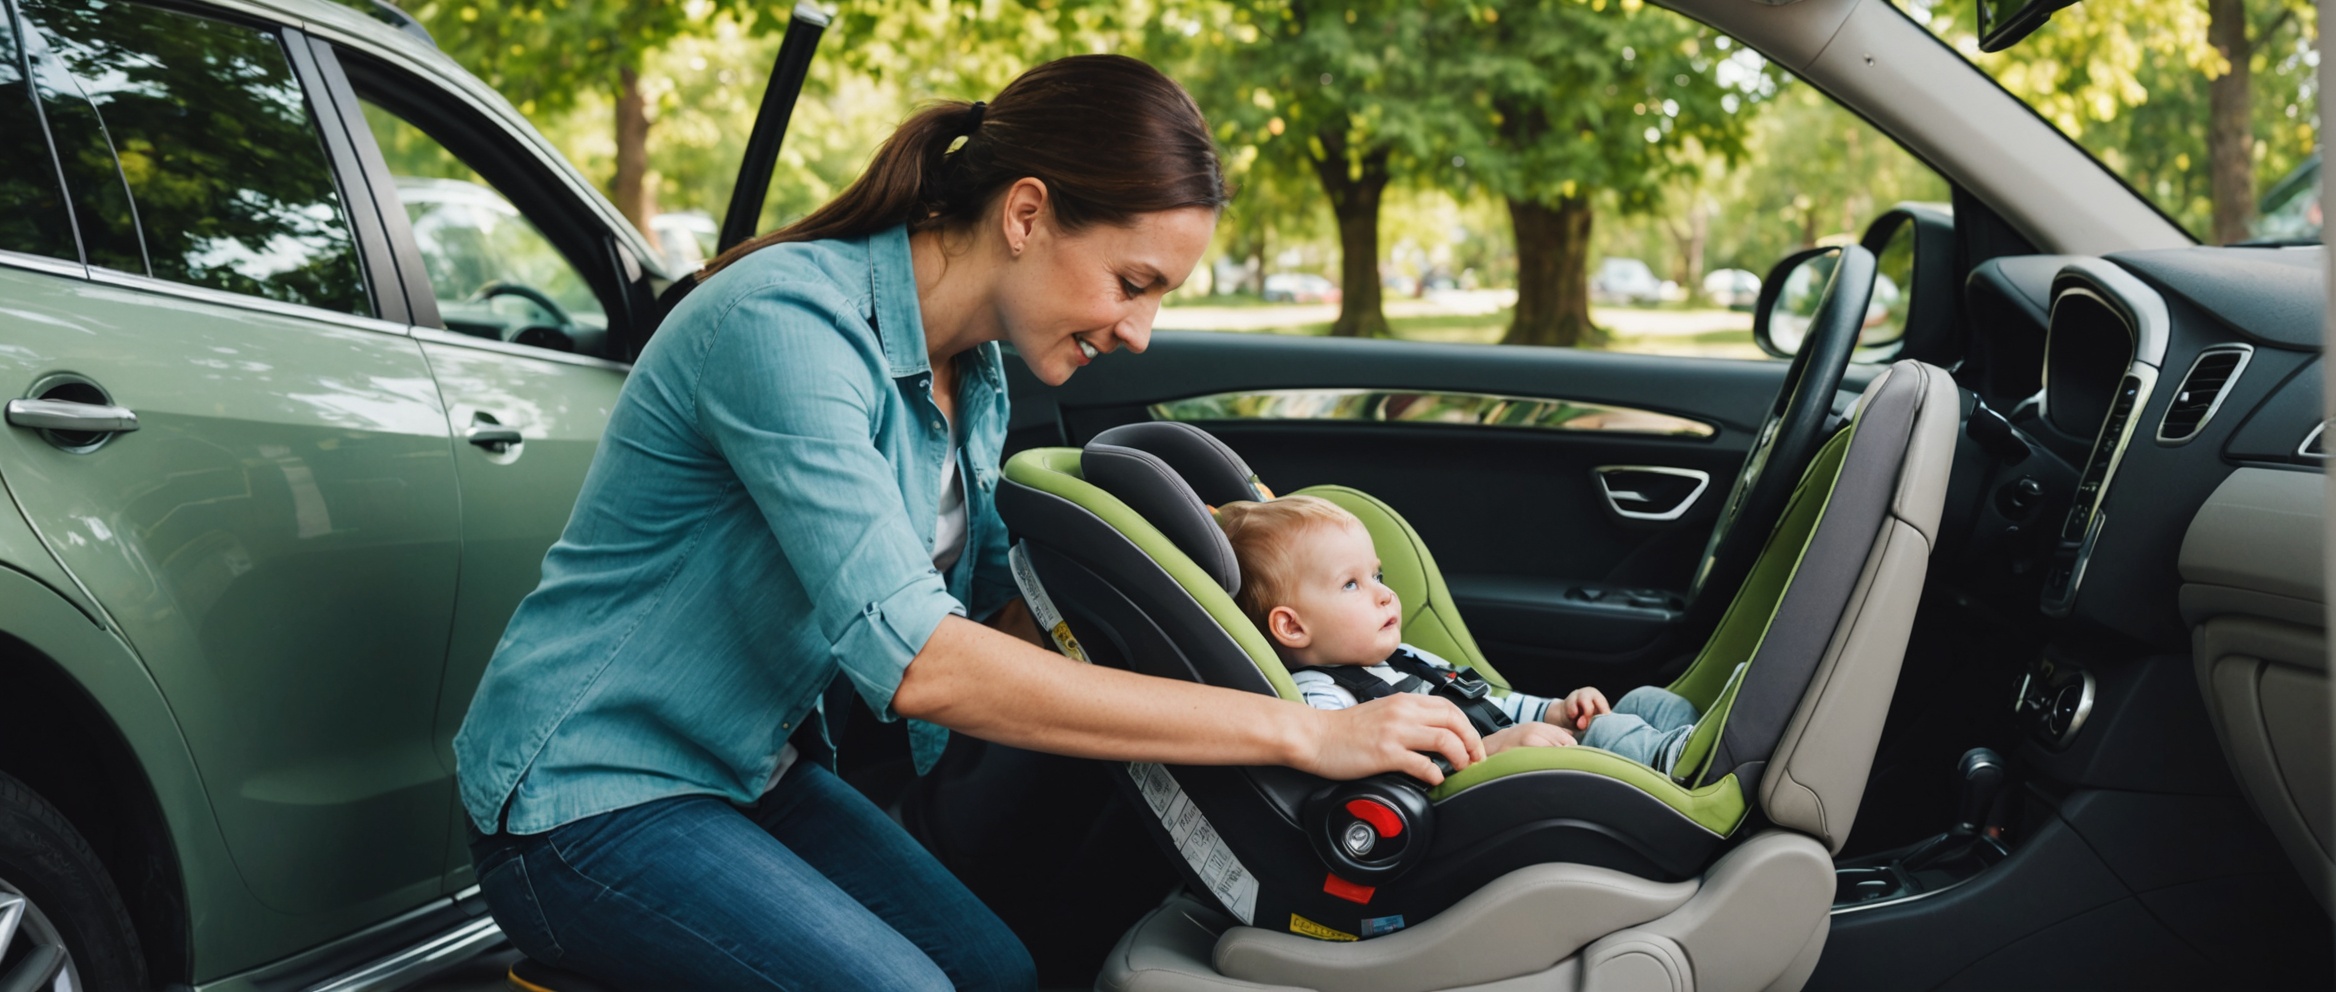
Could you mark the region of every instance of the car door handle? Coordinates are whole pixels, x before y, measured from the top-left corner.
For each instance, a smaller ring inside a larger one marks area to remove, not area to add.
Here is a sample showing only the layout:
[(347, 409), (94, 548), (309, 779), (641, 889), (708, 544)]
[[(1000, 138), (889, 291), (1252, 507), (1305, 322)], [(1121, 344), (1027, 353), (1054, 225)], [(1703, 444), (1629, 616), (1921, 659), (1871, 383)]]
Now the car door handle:
[(469, 427), (465, 433), (465, 440), (472, 445), (498, 450), (522, 443), (524, 439), (519, 430), (505, 427), (480, 425)]
[(49, 399), (13, 399), (5, 405), (5, 419), (9, 425), (23, 428), (92, 433), (125, 433), (139, 430), (138, 418), (133, 411), (125, 407)]
[(1699, 470), (1643, 465), (1611, 465), (1596, 467), (1595, 476), (1601, 492), (1611, 510), (1624, 518), (1647, 521), (1671, 521), (1683, 517), (1708, 487), (1710, 475)]

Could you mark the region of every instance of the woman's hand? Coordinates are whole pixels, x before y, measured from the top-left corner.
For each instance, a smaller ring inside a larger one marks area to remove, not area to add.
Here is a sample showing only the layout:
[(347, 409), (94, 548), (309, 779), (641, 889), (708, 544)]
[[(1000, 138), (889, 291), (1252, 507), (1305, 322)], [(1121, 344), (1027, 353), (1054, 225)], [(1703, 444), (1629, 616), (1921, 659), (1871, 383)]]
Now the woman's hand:
[(1504, 728), (1485, 738), (1483, 743), (1487, 756), (1515, 747), (1554, 747), (1576, 745), (1577, 739), (1563, 728), (1539, 721), (1529, 721)]
[(1422, 751), (1442, 756), (1456, 771), (1484, 758), (1487, 749), (1465, 715), (1449, 701), (1429, 695), (1405, 693), (1379, 698), (1342, 710), (1307, 710), (1315, 719), (1310, 744), (1293, 764), (1301, 770), (1335, 780), (1356, 779), (1387, 771), (1399, 771), (1436, 786), (1445, 776)]
[(1562, 722), (1573, 730), (1587, 730), (1593, 718), (1611, 712), (1611, 706), (1601, 692), (1593, 687), (1583, 687), (1575, 690), (1562, 699), (1554, 709), (1562, 707)]

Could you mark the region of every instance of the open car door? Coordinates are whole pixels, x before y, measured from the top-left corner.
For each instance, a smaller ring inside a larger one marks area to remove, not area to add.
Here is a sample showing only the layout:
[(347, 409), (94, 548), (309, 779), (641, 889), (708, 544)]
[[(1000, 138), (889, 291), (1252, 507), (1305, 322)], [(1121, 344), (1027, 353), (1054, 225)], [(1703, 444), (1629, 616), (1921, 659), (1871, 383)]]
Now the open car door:
[[(808, 0), (800, 0), (793, 9), (775, 60), (717, 239), (717, 255), (751, 238), (756, 232), (781, 144), (819, 42), (832, 17)], [(680, 274), (659, 297), (658, 318), (671, 311), (698, 284), (698, 272)]]

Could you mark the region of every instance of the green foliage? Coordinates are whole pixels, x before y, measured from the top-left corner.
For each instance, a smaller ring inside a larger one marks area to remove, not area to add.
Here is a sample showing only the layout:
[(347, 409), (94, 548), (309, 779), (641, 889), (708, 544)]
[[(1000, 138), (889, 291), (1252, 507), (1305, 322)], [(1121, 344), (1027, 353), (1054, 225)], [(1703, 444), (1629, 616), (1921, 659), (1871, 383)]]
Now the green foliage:
[[(2208, 83), (2229, 65), (2207, 40), (2208, 12), (2203, 0), (2088, 0), (2056, 13), (2043, 28), (2005, 52), (1978, 53), (1971, 5), (1965, 0), (1910, 0), (1907, 14), (1928, 26), (2195, 235), (2208, 235), (2213, 212), (2207, 167)], [(2308, 0), (2248, 0), (2256, 193), (2266, 191), (2317, 148), (2316, 9)]]
[(1760, 101), (1775, 89), (1764, 60), (1694, 20), (1631, 0), (1513, 0), (1507, 3), (1445, 4), (1433, 63), (1447, 67), (1448, 85), (1463, 95), (1465, 128), (1454, 128), (1450, 174), (1462, 185), (1479, 184), (1507, 198), (1545, 204), (1602, 190), (1621, 211), (1643, 212), (1661, 205), (1666, 187), (1699, 173), (1708, 161), (1732, 166), (1744, 158), (1746, 133)]

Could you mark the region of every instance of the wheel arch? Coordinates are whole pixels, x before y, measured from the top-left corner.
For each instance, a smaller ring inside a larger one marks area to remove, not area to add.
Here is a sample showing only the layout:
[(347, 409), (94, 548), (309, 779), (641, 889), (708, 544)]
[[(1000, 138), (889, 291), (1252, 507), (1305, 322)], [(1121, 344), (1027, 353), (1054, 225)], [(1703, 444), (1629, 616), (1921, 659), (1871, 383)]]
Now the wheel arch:
[[(190, 755), (158, 690), (128, 647), (47, 586), (0, 564), (0, 687), (0, 766), (59, 809), (99, 856), (136, 925), (151, 979), (160, 983), (191, 982), (195, 946), (190, 882), (185, 865), (202, 857), (204, 833), (219, 850), (211, 864), (227, 865)], [(180, 806), (177, 822), (165, 811), (165, 794)]]

